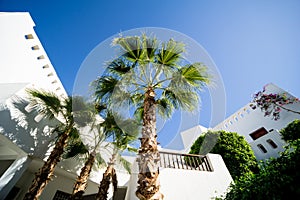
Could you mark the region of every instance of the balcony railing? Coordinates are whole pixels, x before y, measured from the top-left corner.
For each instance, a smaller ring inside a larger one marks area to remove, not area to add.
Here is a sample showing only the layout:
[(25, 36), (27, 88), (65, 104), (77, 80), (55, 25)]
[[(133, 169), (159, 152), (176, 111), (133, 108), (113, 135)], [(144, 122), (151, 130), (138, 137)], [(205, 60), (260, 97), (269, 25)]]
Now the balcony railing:
[(204, 155), (186, 154), (179, 153), (167, 152), (160, 151), (160, 167), (164, 168), (168, 168), (183, 169), (190, 170), (207, 171), (212, 172), (213, 168), (210, 162), (208, 157)]

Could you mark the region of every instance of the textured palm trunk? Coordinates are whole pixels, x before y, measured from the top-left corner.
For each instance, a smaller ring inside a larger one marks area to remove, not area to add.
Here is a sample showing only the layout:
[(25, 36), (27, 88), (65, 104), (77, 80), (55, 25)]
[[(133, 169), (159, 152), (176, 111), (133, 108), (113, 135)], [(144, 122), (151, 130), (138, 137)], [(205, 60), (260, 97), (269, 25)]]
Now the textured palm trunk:
[(73, 200), (82, 199), (83, 197), (84, 192), (87, 186), (87, 182), (91, 171), (95, 161), (96, 152), (94, 150), (93, 152), (89, 154), (89, 157), (84, 166), (82, 167), (80, 175), (78, 176), (75, 184), (73, 188), (73, 192), (70, 198), (70, 200)]
[(44, 164), (43, 166), (36, 174), (31, 186), (30, 187), (23, 200), (38, 200), (39, 197), (42, 193), (44, 189), (53, 176), (54, 170), (58, 162), (59, 162), (64, 151), (64, 149), (67, 144), (68, 139), (71, 129), (70, 129), (64, 133), (60, 136), (58, 141), (56, 142), (55, 146), (47, 160)]
[(111, 181), (113, 183), (114, 193), (117, 189), (117, 181), (116, 172), (113, 166), (114, 166), (115, 159), (115, 155), (113, 155), (107, 168), (100, 183), (99, 189), (97, 194), (96, 196), (96, 200), (107, 200), (108, 196), (108, 192)]
[(156, 114), (155, 93), (152, 88), (148, 88), (147, 92), (145, 93), (144, 106), (143, 126), (142, 131), (142, 138), (140, 138), (141, 144), (139, 151), (138, 163), (139, 169), (138, 181), (138, 185), (136, 195), (140, 200), (162, 200), (164, 195), (160, 192), (159, 171), (159, 167), (158, 163), (160, 159), (159, 152), (157, 146), (156, 121)]

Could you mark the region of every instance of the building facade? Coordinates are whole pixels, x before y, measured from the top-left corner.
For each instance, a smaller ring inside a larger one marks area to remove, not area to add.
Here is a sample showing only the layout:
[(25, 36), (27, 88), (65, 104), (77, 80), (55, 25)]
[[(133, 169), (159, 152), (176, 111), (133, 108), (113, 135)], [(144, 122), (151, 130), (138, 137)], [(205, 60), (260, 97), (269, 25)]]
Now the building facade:
[[(283, 141), (280, 134), (280, 130), (286, 127), (290, 123), (296, 119), (299, 119), (300, 115), (289, 111), (283, 110), (280, 113), (280, 120), (275, 120), (270, 116), (265, 116), (263, 112), (259, 108), (253, 109), (250, 107), (251, 103), (249, 103), (237, 111), (215, 127), (214, 126), (213, 130), (223, 130), (231, 132), (236, 132), (245, 137), (245, 138), (251, 146), (257, 159), (260, 160), (264, 160), (273, 157), (275, 158), (279, 156), (279, 153), (283, 151), (286, 144), (284, 140)], [(296, 98), (284, 90), (272, 83), (265, 85), (265, 93), (268, 94), (272, 93), (275, 94), (285, 94), (289, 97)], [(296, 111), (300, 112), (300, 102), (295, 102), (295, 103), (286, 105), (283, 107)]]
[[(21, 103), (17, 105), (25, 114), (26, 122), (22, 121), (14, 103), (18, 96), (26, 98), (26, 88), (32, 88), (41, 89), (53, 92), (59, 96), (66, 97), (66, 92), (34, 30), (35, 25), (29, 13), (0, 13), (0, 24), (1, 28), (0, 37), (0, 124), (0, 199), (22, 199), (34, 177), (34, 173), (40, 168), (48, 154), (53, 136), (49, 135), (49, 131), (53, 125), (49, 121), (39, 118), (37, 113), (27, 109), (27, 105)], [(187, 164), (185, 159), (193, 142), (203, 133), (209, 129), (236, 132), (244, 136), (251, 146), (258, 161), (278, 156), (284, 149), (285, 142), (281, 139), (279, 131), (295, 119), (299, 118), (298, 114), (283, 110), (280, 114), (280, 119), (276, 121), (269, 117), (265, 117), (263, 112), (258, 108), (253, 110), (249, 103), (213, 128), (207, 128), (199, 125), (182, 132), (167, 146), (160, 149), (162, 153), (160, 171), (161, 189), (167, 199), (177, 200), (186, 199), (208, 199), (224, 194), (232, 181), (231, 177), (221, 156), (214, 154), (209, 154), (203, 157), (198, 156), (195, 161), (198, 165), (193, 167)], [(78, 160), (63, 160), (57, 168), (53, 179), (47, 186), (40, 199), (44, 200), (55, 199), (59, 193), (71, 193), (74, 182), (82, 165)], [(130, 175), (121, 168), (118, 169), (119, 186), (124, 193), (119, 199), (126, 199), (131, 200), (136, 199), (135, 195), (136, 183), (138, 171), (134, 156), (128, 156), (126, 159), (133, 163), (133, 173)], [(97, 193), (104, 169), (93, 170), (85, 195), (88, 196)], [(267, 93), (286, 93), (292, 95), (273, 84), (269, 84), (265, 87)], [(295, 103), (285, 106), (292, 110), (300, 111), (300, 102)]]

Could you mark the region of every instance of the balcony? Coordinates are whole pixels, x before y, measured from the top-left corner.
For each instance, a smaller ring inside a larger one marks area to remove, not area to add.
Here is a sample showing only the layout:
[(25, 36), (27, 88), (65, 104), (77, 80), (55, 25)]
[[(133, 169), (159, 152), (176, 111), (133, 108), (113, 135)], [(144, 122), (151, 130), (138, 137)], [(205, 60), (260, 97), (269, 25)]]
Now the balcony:
[(203, 155), (177, 153), (160, 151), (160, 161), (159, 166), (162, 168), (170, 168), (181, 169), (192, 170), (205, 171), (212, 172), (213, 168), (207, 156)]

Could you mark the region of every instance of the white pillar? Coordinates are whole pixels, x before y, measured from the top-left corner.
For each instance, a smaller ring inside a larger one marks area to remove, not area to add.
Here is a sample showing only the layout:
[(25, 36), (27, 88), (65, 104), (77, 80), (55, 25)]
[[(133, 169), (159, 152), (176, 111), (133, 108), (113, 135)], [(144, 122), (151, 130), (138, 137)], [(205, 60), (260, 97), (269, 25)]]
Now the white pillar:
[(5, 199), (5, 197), (9, 194), (10, 190), (14, 187), (17, 182), (21, 177), (24, 172), (28, 167), (31, 162), (31, 160), (28, 156), (24, 156), (16, 159), (4, 173), (0, 178), (0, 199)]

